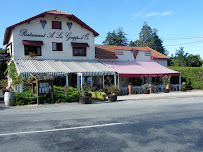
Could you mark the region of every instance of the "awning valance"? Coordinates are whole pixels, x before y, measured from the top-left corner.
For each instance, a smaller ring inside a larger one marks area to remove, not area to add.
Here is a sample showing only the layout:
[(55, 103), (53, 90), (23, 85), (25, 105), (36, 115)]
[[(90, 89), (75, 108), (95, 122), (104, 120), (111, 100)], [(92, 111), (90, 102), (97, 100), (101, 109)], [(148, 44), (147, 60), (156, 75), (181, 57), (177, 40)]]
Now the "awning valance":
[(118, 73), (120, 77), (155, 77), (170, 76), (179, 76), (180, 74), (179, 72), (172, 70), (161, 65), (155, 62), (151, 62), (135, 61), (129, 61), (131, 62), (125, 61), (104, 61), (103, 64), (104, 64), (108, 67), (113, 69), (114, 70)]
[(88, 43), (78, 43), (72, 42), (71, 45), (72, 43), (72, 47), (89, 47)]
[(115, 71), (107, 67), (101, 63), (95, 60), (78, 61), (72, 60), (44, 60), (24, 59), (14, 60), (16, 67), (16, 69), (19, 75), (26, 77), (27, 76), (31, 73), (45, 73), (49, 74), (54, 77), (60, 76), (64, 76), (70, 73), (76, 73), (74, 74), (81, 73), (85, 76), (95, 76), (110, 75), (114, 75), (115, 73)]
[(34, 45), (39, 46), (43, 45), (43, 41), (32, 41), (28, 40), (24, 40), (22, 41), (23, 45)]

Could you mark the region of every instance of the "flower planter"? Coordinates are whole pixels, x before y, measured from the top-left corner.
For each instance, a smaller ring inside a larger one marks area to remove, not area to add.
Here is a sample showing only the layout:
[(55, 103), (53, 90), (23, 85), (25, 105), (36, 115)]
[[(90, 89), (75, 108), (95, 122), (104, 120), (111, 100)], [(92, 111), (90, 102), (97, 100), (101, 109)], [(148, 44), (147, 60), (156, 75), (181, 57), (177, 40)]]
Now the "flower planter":
[(109, 102), (113, 102), (117, 101), (117, 95), (113, 95), (112, 94), (108, 95), (108, 100)]
[(91, 104), (90, 98), (85, 96), (83, 97), (79, 97), (79, 103), (84, 104)]
[(164, 93), (169, 93), (170, 91), (170, 89), (164, 89), (164, 91), (163, 89)]
[(187, 90), (187, 88), (185, 87), (183, 88), (181, 88), (182, 93), (183, 92), (186, 92)]
[(146, 94), (150, 94), (150, 90), (143, 90), (143, 93)]
[(128, 85), (129, 95), (133, 94), (132, 93), (132, 85)]

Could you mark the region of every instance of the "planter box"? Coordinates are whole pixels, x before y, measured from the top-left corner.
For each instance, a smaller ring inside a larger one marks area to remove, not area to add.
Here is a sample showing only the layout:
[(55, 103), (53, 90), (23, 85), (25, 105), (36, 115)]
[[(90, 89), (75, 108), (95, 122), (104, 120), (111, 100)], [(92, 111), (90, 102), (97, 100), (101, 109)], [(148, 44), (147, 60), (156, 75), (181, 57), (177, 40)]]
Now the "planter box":
[(109, 102), (113, 102), (117, 101), (117, 95), (108, 95), (108, 100)]
[(150, 94), (150, 90), (143, 90), (143, 93), (146, 94)]
[(187, 88), (181, 88), (182, 93), (183, 92), (186, 92), (187, 90)]
[(88, 97), (79, 97), (79, 103), (84, 104), (91, 104), (90, 98)]
[(169, 93), (170, 91), (170, 89), (164, 89), (164, 91), (163, 89), (164, 93)]

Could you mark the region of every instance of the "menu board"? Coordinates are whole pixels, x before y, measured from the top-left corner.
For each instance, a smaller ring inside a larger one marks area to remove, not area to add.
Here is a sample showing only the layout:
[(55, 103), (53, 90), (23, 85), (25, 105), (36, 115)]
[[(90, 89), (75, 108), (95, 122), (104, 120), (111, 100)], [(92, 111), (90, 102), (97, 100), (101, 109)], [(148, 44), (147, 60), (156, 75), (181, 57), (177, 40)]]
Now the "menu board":
[(39, 83), (39, 93), (43, 93), (41, 94), (45, 93), (45, 94), (49, 93), (49, 83), (47, 82), (42, 82), (44, 83)]

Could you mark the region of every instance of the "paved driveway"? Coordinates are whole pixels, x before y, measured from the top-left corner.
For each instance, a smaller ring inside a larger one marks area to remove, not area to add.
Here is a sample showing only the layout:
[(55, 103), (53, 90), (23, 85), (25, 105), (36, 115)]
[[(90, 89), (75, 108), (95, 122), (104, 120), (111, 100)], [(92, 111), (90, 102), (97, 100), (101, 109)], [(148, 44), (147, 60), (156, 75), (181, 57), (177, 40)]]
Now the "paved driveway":
[(41, 151), (69, 151), (93, 152), (102, 151), (116, 152), (123, 151), (127, 152), (136, 151), (145, 151), (149, 152), (153, 151), (160, 152), (167, 151), (172, 152), (177, 151), (192, 152), (190, 151), (198, 152), (203, 151), (203, 97), (191, 97), (189, 98), (157, 99), (151, 100), (130, 100), (113, 103), (93, 104), (89, 105), (71, 104), (59, 104), (51, 105), (31, 106), (17, 107), (6, 109), (4, 108), (0, 109), (0, 151), (4, 152)]

